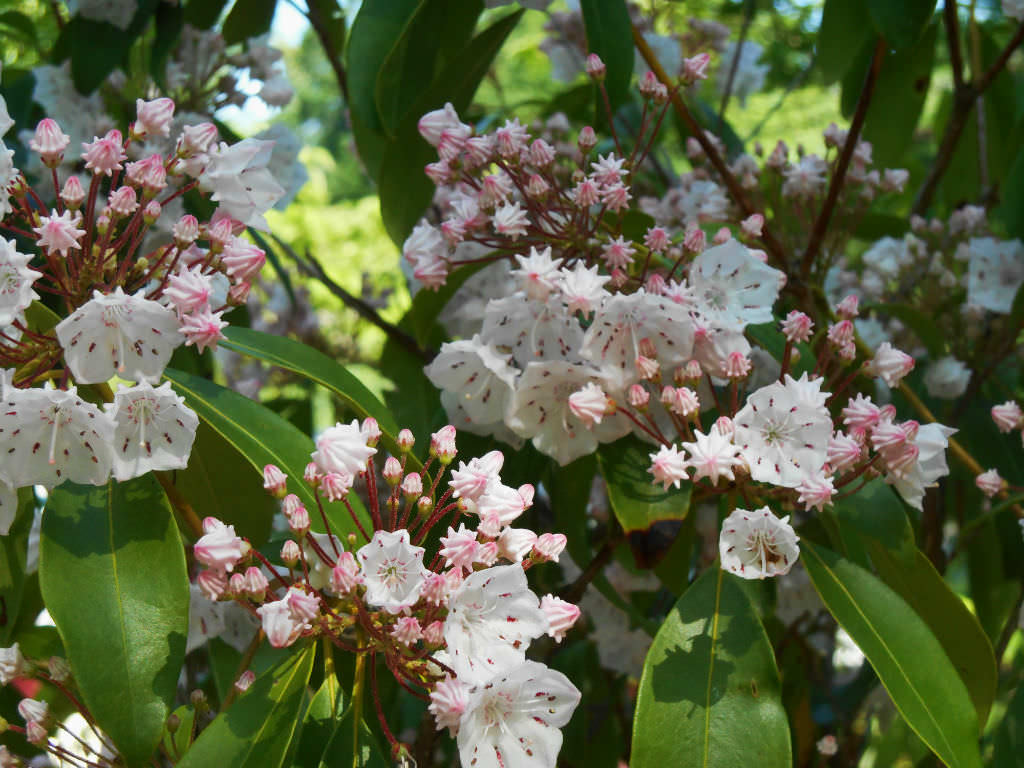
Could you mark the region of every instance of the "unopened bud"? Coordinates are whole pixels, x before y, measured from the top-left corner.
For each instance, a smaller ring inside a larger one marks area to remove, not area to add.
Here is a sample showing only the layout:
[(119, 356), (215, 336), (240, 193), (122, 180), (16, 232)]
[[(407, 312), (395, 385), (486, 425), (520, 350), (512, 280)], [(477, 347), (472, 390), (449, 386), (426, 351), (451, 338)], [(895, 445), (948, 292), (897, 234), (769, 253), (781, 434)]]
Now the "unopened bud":
[(287, 477), (280, 468), (273, 464), (268, 464), (263, 467), (264, 489), (273, 496), (278, 499), (283, 499), (286, 495)]
[(387, 483), (393, 487), (401, 481), (403, 473), (401, 463), (395, 457), (391, 456), (385, 462), (382, 471), (382, 475)]
[(298, 544), (293, 540), (290, 539), (283, 544), (280, 555), (282, 562), (290, 568), (294, 567), (299, 561), (301, 554)]
[(587, 75), (594, 80), (599, 82), (604, 80), (606, 75), (606, 67), (604, 63), (598, 55), (594, 53), (590, 53), (587, 58), (585, 67)]
[(64, 658), (57, 656), (51, 656), (47, 664), (50, 677), (57, 682), (63, 682), (67, 680), (71, 673), (70, 667), (68, 663)]
[(209, 703), (205, 694), (201, 689), (194, 689), (190, 695), (190, 702), (197, 713), (204, 713), (209, 710)]
[(249, 669), (243, 672), (236, 681), (234, 685), (239, 692), (245, 692), (252, 684), (255, 680), (255, 674), (253, 670)]
[(581, 153), (587, 155), (597, 145), (597, 138), (592, 126), (584, 126), (581, 130), (578, 137), (577, 145)]
[(404, 453), (411, 451), (415, 443), (415, 438), (411, 430), (404, 428), (399, 431), (396, 439), (399, 449)]

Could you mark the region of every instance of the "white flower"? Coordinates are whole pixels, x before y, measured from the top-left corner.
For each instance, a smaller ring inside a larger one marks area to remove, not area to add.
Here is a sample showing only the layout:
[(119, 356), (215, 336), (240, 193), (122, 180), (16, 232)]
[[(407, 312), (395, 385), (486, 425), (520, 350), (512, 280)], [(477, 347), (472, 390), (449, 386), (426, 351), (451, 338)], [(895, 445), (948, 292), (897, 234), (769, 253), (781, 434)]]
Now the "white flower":
[(786, 574), (799, 557), (798, 538), (788, 522), (789, 517), (777, 518), (767, 506), (753, 511), (735, 509), (722, 523), (719, 546), (722, 569), (747, 579), (760, 579)]
[(908, 441), (914, 445), (918, 452), (917, 461), (911, 466), (901, 471), (898, 475), (894, 473), (887, 476), (886, 480), (894, 486), (906, 502), (921, 511), (925, 488), (934, 484), (942, 477), (949, 473), (944, 450), (948, 447), (948, 438), (958, 430), (936, 423), (930, 423), (919, 427), (915, 436)]
[(0, 648), (0, 686), (6, 686), (14, 679), (30, 672), (30, 668), (20, 650), (19, 644), (16, 641), (11, 647), (5, 648)]
[[(283, 211), (309, 179), (308, 171), (299, 156), (303, 146), (298, 136), (284, 123), (279, 122), (258, 134), (253, 138), (273, 141), (274, 145), (267, 166), (267, 171), (285, 189), (284, 193), (272, 207)], [(277, 77), (273, 79), (278, 82), (291, 93), (291, 88), (284, 77)], [(266, 102), (269, 83), (265, 83), (260, 95)]]
[(19, 253), (16, 249), (16, 241), (0, 239), (0, 327), (13, 323), (32, 302), (39, 297), (32, 288), (33, 283), (43, 274), (27, 267), (33, 256)]
[(501, 420), (511, 397), (517, 371), (509, 365), (506, 358), (499, 354), (493, 346), (483, 343), (479, 335), (475, 335), (471, 340), (460, 340), (443, 344), (438, 355), (424, 370), (431, 382), (440, 389), (454, 392), (469, 418), (476, 423), (485, 424)]
[(968, 242), (969, 252), (967, 294), (967, 304), (982, 307), (996, 313), (1005, 314), (1010, 312), (1014, 298), (1024, 279), (1024, 245), (1020, 240), (1000, 241), (990, 238), (973, 238)]
[(361, 548), (356, 553), (367, 589), (365, 598), (368, 603), (379, 606), (394, 614), (417, 602), (425, 579), (430, 573), (423, 565), (424, 548), (411, 545), (408, 531), (403, 528), (393, 532), (379, 530), (375, 532), (372, 540)]
[(597, 265), (588, 268), (582, 261), (577, 261), (571, 271), (563, 267), (559, 270), (558, 281), (562, 301), (566, 303), (569, 313), (574, 314), (578, 311), (588, 318), (594, 310), (601, 305), (609, 293), (603, 286), (610, 280), (610, 276), (599, 274)]
[(772, 307), (778, 296), (784, 276), (780, 271), (768, 266), (755, 258), (748, 249), (734, 238), (725, 243), (708, 249), (695, 258), (689, 269), (689, 284), (697, 303), (696, 308), (714, 328), (741, 331), (746, 325), (770, 322), (772, 318)]
[(971, 375), (970, 369), (962, 362), (951, 356), (946, 356), (932, 363), (926, 372), (923, 380), (930, 396), (942, 399), (954, 399), (961, 396), (966, 391)]
[(210, 639), (218, 636), (225, 630), (225, 624), (221, 607), (221, 603), (212, 601), (207, 598), (197, 584), (190, 584), (189, 629), (186, 647), (186, 654), (206, 643)]
[(525, 659), (526, 648), (532, 640), (546, 633), (549, 627), (548, 619), (541, 609), (538, 596), (529, 589), (524, 571), (520, 565), (493, 566), (470, 574), (449, 599), (447, 617), (444, 624), (444, 635), (450, 657), (450, 665), (461, 681), (473, 684), (482, 683), (492, 676), (503, 673)]
[(518, 367), (525, 368), (531, 361), (554, 360), (579, 361), (579, 348), (584, 336), (577, 320), (567, 312), (560, 299), (553, 297), (546, 302), (529, 300), (521, 291), (510, 296), (490, 302), (486, 309), (481, 336), (481, 341), (493, 345), (500, 353), (511, 354)]
[(303, 631), (310, 626), (292, 611), (289, 601), (287, 598), (266, 603), (257, 609), (261, 619), (263, 629), (271, 645), (275, 648), (287, 647), (296, 641)]
[(221, 208), (233, 218), (257, 229), (268, 230), (268, 225), (263, 215), (285, 194), (285, 190), (274, 178), (266, 166), (270, 160), (274, 142), (246, 139), (229, 147), (225, 142), (210, 152), (209, 161), (200, 178), (202, 187), (212, 192), (211, 200), (220, 203)]
[(688, 465), (685, 459), (685, 453), (679, 452), (675, 445), (668, 446), (662, 445), (657, 453), (649, 454), (651, 466), (647, 471), (653, 475), (653, 483), (663, 483), (663, 490), (672, 485), (679, 489), (681, 480), (689, 480), (686, 470)]
[(159, 380), (174, 350), (184, 339), (178, 328), (178, 322), (173, 311), (157, 302), (143, 298), (141, 294), (127, 295), (118, 286), (113, 293), (105, 295), (95, 290), (92, 299), (56, 325), (57, 338), (63, 348), (66, 361), (78, 383), (103, 383), (115, 376), (131, 380), (154, 382)]
[(521, 288), (530, 299), (544, 301), (556, 287), (558, 279), (559, 269), (563, 259), (552, 259), (550, 246), (539, 252), (532, 245), (528, 256), (517, 254), (515, 257), (520, 269), (512, 270), (511, 274), (518, 279)]
[(73, 386), (68, 391), (35, 388), (8, 390), (0, 414), (0, 434), (3, 440), (3, 461), (0, 465), (0, 479), (13, 486), (40, 484), (52, 488), (66, 481), (84, 484), (100, 485), (106, 482), (110, 474), (113, 459), (111, 447), (114, 439), (114, 423), (106, 414), (77, 396), (76, 390)]
[(827, 449), (834, 429), (826, 407), (807, 403), (806, 387), (787, 374), (784, 383), (775, 382), (752, 393), (734, 419), (735, 429), (733, 439), (750, 468), (752, 479), (794, 489), (806, 475), (821, 470), (827, 458)]
[(717, 485), (720, 476), (735, 481), (733, 467), (743, 462), (736, 455), (739, 450), (728, 435), (723, 435), (716, 423), (706, 435), (699, 431), (694, 431), (695, 442), (682, 444), (689, 455), (685, 465), (695, 469), (694, 482), (703, 477), (708, 477), (713, 485)]
[(170, 382), (166, 382), (156, 389), (146, 382), (130, 387), (119, 387), (113, 402), (105, 405), (105, 409), (116, 424), (115, 431), (113, 473), (116, 479), (124, 481), (155, 470), (183, 469), (187, 467), (198, 424), (198, 417), (171, 388)]
[(864, 254), (862, 258), (865, 264), (879, 274), (882, 278), (889, 279), (897, 277), (900, 273), (911, 261), (911, 257), (906, 240), (886, 236), (875, 242)]
[(614, 440), (630, 431), (630, 423), (620, 416), (608, 416), (589, 429), (573, 414), (569, 404), (569, 396), (596, 378), (596, 371), (588, 367), (561, 361), (529, 363), (519, 381), (505, 421), (512, 430), (523, 437), (530, 438), (537, 449), (564, 465), (579, 457), (593, 452), (600, 443)]
[(554, 768), (562, 742), (561, 728), (567, 725), (582, 695), (565, 675), (534, 661), (525, 662), (472, 688), (463, 714), (459, 721), (458, 744), (462, 766), (476, 768)]
[(324, 473), (336, 473), (354, 477), (365, 470), (368, 460), (377, 452), (376, 448), (368, 446), (358, 421), (354, 420), (346, 425), (339, 422), (333, 427), (327, 429), (316, 440), (317, 450), (310, 455), (312, 459)]
[(77, 9), (77, 14), (83, 18), (96, 21), (109, 23), (123, 31), (127, 30), (138, 8), (137, 0), (75, 0), (72, 9)]
[[(694, 326), (686, 309), (666, 298), (649, 294), (642, 289), (632, 294), (616, 294), (599, 308), (590, 327), (584, 336), (580, 355), (598, 366), (603, 377), (607, 379), (611, 388), (622, 390), (641, 378), (638, 365), (642, 356), (654, 359), (667, 370), (688, 360), (693, 350)], [(654, 354), (645, 356), (641, 352), (641, 345), (650, 346)]]
[(787, 197), (804, 198), (810, 197), (824, 189), (827, 179), (828, 166), (821, 158), (813, 154), (809, 154), (804, 157), (794, 166), (789, 167), (784, 171), (785, 181), (782, 188), (782, 194)]

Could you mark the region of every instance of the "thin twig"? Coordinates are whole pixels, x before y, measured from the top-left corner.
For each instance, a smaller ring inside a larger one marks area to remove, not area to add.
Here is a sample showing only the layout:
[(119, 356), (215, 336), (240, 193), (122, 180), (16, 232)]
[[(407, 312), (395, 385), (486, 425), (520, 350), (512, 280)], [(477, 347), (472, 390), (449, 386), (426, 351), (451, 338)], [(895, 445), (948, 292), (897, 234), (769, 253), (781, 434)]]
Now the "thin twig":
[(963, 60), (959, 35), (959, 25), (956, 0), (944, 0), (944, 25), (946, 32), (952, 72), (954, 81), (954, 91), (962, 88), (964, 84), (963, 75)]
[(730, 66), (718, 113), (718, 122), (719, 130), (723, 128), (725, 114), (733, 89), (735, 76), (737, 72), (742, 51), (756, 8), (756, 3), (748, 0), (745, 3), (745, 13), (737, 42)]
[(1005, 67), (1009, 59), (1018, 46), (1024, 41), (1024, 22), (1018, 26), (1013, 37), (996, 60), (975, 83), (964, 83), (960, 89), (954, 89), (952, 113), (946, 125), (934, 163), (929, 174), (917, 192), (911, 214), (924, 215), (930, 206), (941, 179), (948, 168), (960, 137), (967, 123), (968, 117), (978, 98), (992, 83), (995, 78)]
[(323, 267), (308, 251), (301, 258), (295, 250), (277, 236), (273, 235), (274, 239), (295, 262), (302, 272), (317, 279), (336, 296), (363, 318), (382, 330), (391, 339), (415, 356), (429, 363), (435, 355), (433, 351), (422, 349), (413, 337), (395, 325), (383, 319), (371, 305), (349, 292), (330, 278)]
[(874, 54), (858, 100), (855, 113), (820, 212), (816, 220), (802, 260), (800, 272), (805, 279), (809, 274), (815, 258), (818, 254), (832, 215), (837, 203), (851, 159), (858, 144), (860, 134), (886, 52), (885, 40), (880, 38), (876, 44)]
[(578, 578), (560, 591), (559, 596), (568, 602), (577, 603), (582, 597), (587, 587), (604, 567), (610, 561), (617, 546), (625, 540), (625, 533), (620, 530), (607, 539), (602, 547)]
[[(660, 63), (656, 55), (637, 28), (633, 25), (632, 30), (634, 43), (649, 68), (662, 83), (669, 89), (674, 109), (687, 128), (700, 145), (711, 164), (719, 175), (744, 218), (759, 212), (749, 202), (740, 183), (694, 117), (687, 108), (674, 83)], [(786, 262), (785, 251), (766, 224), (762, 228), (761, 239), (769, 256), (780, 266), (785, 266)]]

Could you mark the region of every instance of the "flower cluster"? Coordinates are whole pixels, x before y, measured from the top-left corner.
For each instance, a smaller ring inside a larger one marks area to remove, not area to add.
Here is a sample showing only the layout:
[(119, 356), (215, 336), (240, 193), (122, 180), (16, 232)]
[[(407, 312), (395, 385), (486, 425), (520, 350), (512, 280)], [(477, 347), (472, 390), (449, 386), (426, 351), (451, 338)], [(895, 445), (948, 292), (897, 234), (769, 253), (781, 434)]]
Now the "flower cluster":
[[(786, 345), (780, 361), (750, 343), (750, 328), (768, 323), (787, 278), (754, 245), (763, 237), (764, 216), (751, 214), (734, 230), (723, 226), (710, 239), (702, 226), (735, 217), (699, 143), (691, 139), (690, 156), (699, 166), (663, 198), (641, 200), (641, 208), (655, 219), (641, 236), (623, 234), (634, 176), (645, 156), (644, 142), (628, 158), (614, 152), (594, 157), (597, 137), (585, 127), (574, 144), (532, 137), (515, 119), (487, 134), (478, 134), (448, 106), (423, 117), (419, 130), (437, 149), (439, 158), (426, 172), (439, 186), (441, 216), (437, 225), (422, 221), (404, 244), (404, 254), (421, 283), (437, 287), (455, 265), (512, 258), (504, 295), (489, 298), (482, 308), (483, 322), (469, 337), (445, 344), (425, 372), (439, 389), (450, 419), (463, 428), (507, 440), (526, 439), (563, 465), (631, 432), (661, 447), (651, 455), (651, 475), (666, 488), (694, 481), (715, 495), (737, 487), (762, 501), (817, 510), (880, 474), (912, 505), (920, 508), (925, 488), (948, 472), (944, 453), (950, 428), (898, 421), (893, 406), (880, 407), (859, 392), (844, 405), (840, 397), (862, 375), (895, 387), (914, 367), (914, 358), (887, 342), (868, 359), (857, 346), (858, 295), (850, 295), (836, 304), (837, 319), (815, 333), (810, 316), (793, 310), (780, 327)], [(785, 573), (799, 556), (794, 532), (764, 506), (756, 511), (736, 510), (722, 529), (722, 565), (750, 579)], [(794, 165), (780, 142), (761, 168), (750, 155), (733, 160), (731, 171), (747, 190), (758, 190), (762, 174), (777, 174), (775, 205), (801, 208), (823, 196), (836, 162), (803, 153)], [(846, 184), (847, 208), (858, 211), (879, 193), (902, 190), (906, 172), (870, 170), (871, 145), (860, 141), (853, 153)], [(649, 76), (640, 85), (645, 101), (640, 136), (657, 127), (669, 92)], [(846, 144), (846, 133), (831, 125), (825, 143), (834, 150)], [(789, 375), (801, 345), (810, 356), (799, 379)], [(599, 60), (587, 68), (599, 79)]]
[[(153, 135), (168, 135), (176, 106), (169, 98), (138, 102), (137, 116), (126, 136), (115, 129), (82, 145), (81, 157), (90, 176), (85, 187), (74, 174), (61, 181), (58, 169), (71, 141), (52, 118), (40, 121), (29, 146), (51, 172), (53, 206), (13, 168), (2, 181), (2, 226), (16, 239), (0, 240), (0, 396), (3, 400), (0, 427), (7, 449), (0, 475), (0, 531), (6, 532), (13, 515), (13, 489), (38, 484), (51, 488), (65, 481), (103, 485), (111, 475), (122, 481), (149, 471), (186, 467), (198, 420), (167, 384), (156, 387), (174, 350), (184, 344), (206, 350), (222, 337), (224, 311), (245, 301), (252, 281), (265, 263), (265, 253), (240, 237), (245, 225), (256, 226), (283, 191), (265, 168), (271, 144), (247, 139), (232, 146), (217, 142), (217, 128), (209, 123), (185, 126), (168, 155), (154, 154), (133, 162), (127, 160), (132, 143)], [(149, 239), (167, 205), (198, 186), (220, 205), (211, 220), (202, 224), (192, 214), (179, 217), (167, 238)], [(108, 402), (102, 410), (78, 393), (80, 385), (95, 385)], [(114, 379), (135, 383), (110, 393), (105, 384)], [(36, 292), (42, 292), (63, 317), (53, 317)], [(0, 125), (11, 125), (3, 110)]]
[[(226, 525), (209, 517), (204, 523), (205, 534), (194, 546), (195, 559), (205, 567), (195, 581), (204, 598), (218, 606), (237, 605), (257, 619), (272, 646), (287, 647), (306, 637), (324, 637), (345, 651), (369, 655), (371, 666), (378, 655), (403, 688), (427, 700), (439, 728), (447, 727), (456, 738), (463, 765), (554, 766), (561, 742), (560, 728), (567, 723), (581, 695), (565, 676), (525, 657), (530, 641), (547, 634), (559, 642), (579, 616), (579, 608), (550, 594), (540, 598), (529, 588), (525, 572), (538, 562), (557, 561), (567, 541), (561, 534), (540, 534), (511, 525), (533, 503), (533, 486), (511, 487), (500, 480), (503, 456), (498, 450), (454, 467), (456, 430), (449, 425), (432, 436), (430, 459), (421, 470), (411, 469), (413, 437), (406, 429), (398, 436), (401, 456), (389, 456), (379, 468), (374, 464), (380, 432), (374, 419), (330, 427), (318, 438), (303, 480), (327, 532), (313, 532), (310, 512), (296, 493), (288, 493), (288, 479), (276, 466), (265, 467), (265, 489), (281, 500), (292, 536), (282, 547), (279, 564), (272, 563)], [(356, 531), (344, 538), (331, 532), (327, 505), (340, 502), (349, 510)], [(371, 530), (355, 509), (350, 494), (357, 481), (364, 486)], [(427, 556), (428, 533), (446, 523), (435, 554)], [(382, 727), (396, 755), (403, 749), (382, 719)]]

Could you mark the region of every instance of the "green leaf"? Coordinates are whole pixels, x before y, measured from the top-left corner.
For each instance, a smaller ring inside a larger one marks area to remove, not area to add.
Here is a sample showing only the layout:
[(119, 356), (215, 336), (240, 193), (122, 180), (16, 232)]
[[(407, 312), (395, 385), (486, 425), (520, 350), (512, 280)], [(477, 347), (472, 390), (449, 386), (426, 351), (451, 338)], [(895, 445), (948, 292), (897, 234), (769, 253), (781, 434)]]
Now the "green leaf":
[(924, 553), (915, 548), (913, 559), (909, 563), (900, 559), (878, 542), (868, 540), (867, 547), (873, 563), (883, 581), (906, 601), (925, 622), (942, 646), (966, 687), (976, 710), (979, 725), (985, 723), (996, 695), (998, 672), (992, 646), (976, 617), (950, 588)]
[(382, 216), (388, 234), (397, 245), (402, 243), (429, 204), (434, 192), (434, 186), (421, 169), (436, 158), (436, 151), (419, 135), (416, 125), (419, 116), (450, 102), (460, 114), (467, 109), (480, 83), (490, 68), (495, 57), (524, 12), (520, 10), (496, 21), (474, 38), (446, 64), (427, 91), (423, 93), (408, 113), (416, 118), (408, 120), (397, 132), (395, 140), (387, 145), (380, 172), (379, 191)]
[(189, 502), (199, 518), (214, 517), (228, 524), (234, 525), (238, 534), (250, 540), (253, 546), (260, 547), (270, 535), (273, 518), (278, 508), (277, 502), (263, 490), (260, 474), (256, 474), (257, 468), (227, 440), (205, 421), (200, 421), (187, 469), (173, 473), (173, 482)]
[(29, 17), (22, 13), (10, 10), (0, 13), (0, 25), (7, 27), (25, 39), (25, 41), (34, 46), (38, 46), (38, 40), (34, 23)]
[(178, 678), (184, 659), (188, 627), (189, 585), (182, 543), (165, 495), (151, 475), (123, 483), (111, 482), (101, 487), (65, 484), (50, 492), (43, 518), (40, 547), (40, 580), (45, 601), (65, 646), (76, 683), (89, 710), (131, 766), (147, 764), (160, 738), (175, 696)]
[(767, 768), (789, 768), (792, 764), (789, 728), (781, 700), (781, 686), (772, 648), (755, 610), (735, 577), (713, 567), (704, 573), (679, 600), (659, 630), (645, 662), (639, 689), (633, 728), (632, 768), (666, 768), (670, 766), (700, 766), (704, 768), (734, 768), (745, 765)]
[(391, 763), (380, 748), (372, 732), (364, 720), (358, 724), (358, 751), (354, 745), (356, 729), (354, 721), (354, 707), (350, 704), (339, 721), (333, 737), (322, 757), (318, 768), (391, 768)]
[(209, 768), (214, 765), (235, 768), (277, 768), (281, 766), (298, 724), (298, 716), (313, 665), (315, 646), (310, 645), (300, 651), (291, 653), (283, 662), (258, 677), (227, 712), (219, 714), (197, 739), (182, 761), (177, 764), (178, 768)]
[(170, 53), (178, 43), (185, 21), (186, 11), (178, 5), (161, 2), (158, 6), (155, 13), (155, 31), (150, 56), (150, 72), (156, 82), (165, 85), (166, 68), (165, 64)]
[(588, 543), (586, 510), (597, 466), (593, 454), (579, 458), (565, 466), (552, 466), (549, 477), (543, 482), (550, 496), (552, 510), (557, 522), (556, 529), (566, 535), (568, 552), (575, 562), (581, 564), (589, 562), (591, 558), (591, 548)]
[(327, 677), (313, 696), (306, 710), (297, 750), (292, 761), (292, 768), (318, 768), (326, 762), (328, 749), (337, 731), (341, 719), (339, 715), (345, 711), (344, 696), (341, 691), (336, 677)]
[(600, 470), (607, 484), (609, 500), (617, 519), (627, 533), (646, 530), (659, 521), (685, 519), (689, 511), (692, 484), (687, 482), (679, 489), (663, 490), (652, 482), (653, 478), (649, 471), (652, 446), (633, 436), (628, 436), (612, 443), (600, 446), (597, 453)]
[(992, 768), (1024, 768), (1024, 682), (1017, 686), (1016, 692), (1011, 700), (995, 735)]
[[(883, 61), (865, 120), (862, 138), (873, 145), (873, 162), (880, 167), (892, 167), (900, 163), (912, 142), (917, 125), (923, 110), (930, 82), (938, 33), (938, 24), (932, 24), (916, 42), (895, 52), (889, 52)], [(858, 76), (853, 82), (844, 79), (843, 85), (844, 91), (851, 86), (859, 93), (863, 85), (866, 69), (850, 71)]]
[(606, 65), (605, 87), (613, 110), (617, 108), (628, 96), (635, 56), (633, 48), (632, 24), (626, 2), (622, 0), (581, 0), (580, 5), (586, 33), (587, 53), (596, 53)]
[[(309, 511), (313, 529), (323, 533), (324, 527), (317, 510), (316, 498), (302, 478), (314, 447), (312, 439), (288, 421), (259, 403), (207, 380), (169, 367), (164, 373), (164, 378), (172, 382), (175, 389), (202, 420), (216, 431), (261, 474), (265, 464), (275, 464), (291, 479), (289, 490), (297, 495)], [(358, 531), (340, 503), (325, 505), (334, 533), (341, 536)], [(366, 525), (368, 518), (364, 508), (356, 495), (350, 494), (349, 501)], [(263, 485), (253, 477), (253, 482)]]
[(216, 23), (229, 0), (190, 0), (185, 8), (185, 22), (198, 29), (209, 29)]
[(71, 75), (75, 88), (81, 93), (90, 93), (98, 88), (109, 74), (123, 63), (136, 39), (141, 35), (155, 9), (158, 0), (142, 0), (128, 28), (123, 30), (109, 23), (91, 20), (77, 15), (70, 20), (61, 35), (70, 38)]
[(0, 647), (7, 647), (14, 641), (13, 634), (22, 613), (22, 608), (30, 586), (31, 576), (26, 573), (28, 542), (33, 520), (33, 512), (36, 502), (31, 488), (18, 489), (18, 508), (10, 529), (6, 535), (0, 536), (0, 551), (4, 556), (0, 560), (0, 593), (3, 597), (3, 602), (0, 606), (0, 614), (3, 618), (0, 628)]
[(897, 3), (890, 0), (866, 0), (871, 20), (879, 34), (883, 36), (890, 47), (896, 49), (908, 48), (918, 41), (932, 17), (937, 0), (903, 0)]
[(361, 417), (371, 416), (376, 419), (383, 434), (386, 447), (395, 454), (399, 453), (396, 441), (398, 427), (388, 409), (361, 381), (343, 366), (312, 347), (285, 337), (260, 332), (238, 326), (233, 326), (226, 330), (226, 340), (221, 342), (224, 347), (294, 372), (331, 390)]
[(870, 32), (870, 18), (863, 0), (826, 0), (824, 7), (816, 45), (816, 58), (826, 84), (830, 84), (839, 80), (851, 65), (850, 51), (859, 50), (865, 43)]
[(199, 377), (169, 368), (163, 374), (200, 418), (224, 438), (261, 474), (265, 464), (275, 464), (294, 481), (288, 488), (297, 494), (310, 511), (316, 510), (316, 501), (308, 487), (301, 479), (313, 448), (313, 440), (284, 419), (260, 404), (242, 395)]
[(1017, 154), (1006, 176), (1006, 181), (1002, 193), (1002, 203), (998, 209), (1005, 226), (1009, 235), (1018, 238), (1024, 237), (1024, 217), (1021, 213), (1024, 209), (1024, 143)]
[(222, 35), (225, 42), (229, 45), (242, 42), (265, 33), (269, 30), (273, 20), (277, 0), (237, 0), (225, 19), (222, 28)]
[(425, 90), (430, 87), (436, 72), (439, 58), (462, 49), (469, 41), (478, 18), (484, 7), (481, 0), (424, 0), (415, 11), (384, 61), (378, 74), (375, 87), (375, 101), (384, 131), (389, 137), (394, 137), (403, 123), (411, 120), (417, 123), (422, 114), (411, 114), (410, 109)]
[(927, 745), (951, 768), (981, 768), (978, 747), (978, 719), (968, 691), (938, 640), (907, 603), (875, 576), (836, 554), (805, 539), (801, 543), (802, 559), (815, 587), (828, 609), (866, 656), (902, 716)]
[(419, 4), (419, 0), (363, 0), (351, 27), (346, 54), (350, 109), (355, 139), (369, 176), (376, 181), (379, 177), (387, 139), (376, 105), (376, 89), (377, 77), (389, 53), (401, 35), (405, 26)]

